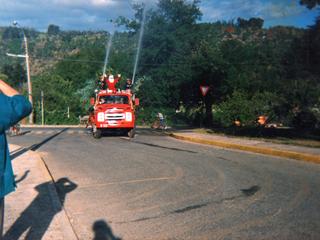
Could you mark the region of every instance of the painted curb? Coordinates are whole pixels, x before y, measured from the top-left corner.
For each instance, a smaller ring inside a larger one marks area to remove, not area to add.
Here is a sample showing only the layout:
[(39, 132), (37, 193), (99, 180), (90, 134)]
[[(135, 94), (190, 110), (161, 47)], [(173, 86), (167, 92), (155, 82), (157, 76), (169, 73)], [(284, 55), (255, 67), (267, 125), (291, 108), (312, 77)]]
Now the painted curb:
[(250, 152), (257, 153), (274, 156), (288, 158), (303, 161), (311, 162), (320, 164), (320, 156), (302, 153), (290, 151), (278, 150), (269, 148), (259, 147), (250, 146), (246, 145), (242, 145), (230, 143), (219, 141), (209, 140), (180, 135), (174, 133), (170, 133), (169, 136), (181, 140), (183, 140), (197, 143), (210, 145), (215, 146), (232, 149), (240, 150)]

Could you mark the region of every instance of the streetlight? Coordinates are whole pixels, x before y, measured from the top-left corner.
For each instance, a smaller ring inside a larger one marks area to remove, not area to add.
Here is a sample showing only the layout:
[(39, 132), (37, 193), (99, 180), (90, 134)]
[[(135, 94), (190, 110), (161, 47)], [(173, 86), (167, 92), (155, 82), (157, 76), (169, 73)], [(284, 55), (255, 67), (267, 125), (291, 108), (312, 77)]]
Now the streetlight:
[[(22, 30), (24, 40), (25, 48), (25, 53), (24, 55), (20, 54), (13, 54), (7, 53), (7, 56), (16, 57), (25, 58), (27, 75), (28, 91), (28, 97), (31, 104), (33, 105), (32, 92), (32, 85), (30, 75), (29, 57), (28, 52), (28, 47), (27, 38), (23, 29), (18, 23), (19, 22), (15, 21), (14, 20), (13, 25), (17, 27)], [(33, 124), (33, 111), (32, 111), (29, 117), (29, 123), (32, 124)]]

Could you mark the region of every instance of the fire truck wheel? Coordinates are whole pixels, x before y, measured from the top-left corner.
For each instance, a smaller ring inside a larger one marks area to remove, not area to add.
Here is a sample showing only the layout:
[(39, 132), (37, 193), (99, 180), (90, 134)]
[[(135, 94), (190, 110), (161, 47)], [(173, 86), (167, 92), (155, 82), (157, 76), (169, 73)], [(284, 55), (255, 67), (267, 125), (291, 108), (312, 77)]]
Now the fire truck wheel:
[(97, 138), (101, 138), (102, 133), (100, 129), (95, 129), (97, 130), (93, 131), (93, 137), (99, 139)]
[(128, 131), (128, 137), (130, 138), (134, 138), (135, 134), (135, 129), (134, 128)]

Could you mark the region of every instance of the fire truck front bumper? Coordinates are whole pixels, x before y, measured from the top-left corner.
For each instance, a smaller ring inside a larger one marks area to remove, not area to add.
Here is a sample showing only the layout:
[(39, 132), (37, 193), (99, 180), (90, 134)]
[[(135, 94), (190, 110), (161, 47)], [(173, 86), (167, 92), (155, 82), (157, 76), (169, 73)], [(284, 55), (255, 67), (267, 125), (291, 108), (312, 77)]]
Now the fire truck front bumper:
[(116, 129), (121, 128), (134, 128), (134, 121), (130, 122), (128, 122), (124, 120), (109, 120), (111, 121), (107, 121), (100, 123), (98, 122), (96, 125), (97, 128), (112, 128)]

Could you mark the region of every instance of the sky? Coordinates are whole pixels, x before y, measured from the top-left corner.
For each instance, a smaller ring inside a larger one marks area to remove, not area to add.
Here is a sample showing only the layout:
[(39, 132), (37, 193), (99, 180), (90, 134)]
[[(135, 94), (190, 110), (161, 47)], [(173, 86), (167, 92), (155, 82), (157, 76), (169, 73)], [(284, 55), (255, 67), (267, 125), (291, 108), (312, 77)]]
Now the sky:
[[(131, 7), (133, 2), (140, 2), (137, 0), (42, 0), (0, 0), (0, 26), (9, 26), (16, 20), (20, 26), (34, 29), (45, 32), (49, 24), (54, 24), (59, 26), (61, 30), (78, 30), (82, 31), (93, 30), (112, 30), (113, 26), (109, 19), (115, 19), (119, 16), (132, 17), (134, 13)], [(203, 14), (201, 22), (212, 22), (220, 20), (228, 21), (235, 20), (239, 17), (248, 19), (252, 17), (259, 17), (265, 20), (264, 28), (279, 25), (302, 27), (306, 27), (313, 24), (316, 16), (320, 15), (320, 8), (310, 10), (299, 4), (299, 0), (202, 0), (199, 6)], [(142, 0), (150, 7), (155, 7), (156, 0)]]

